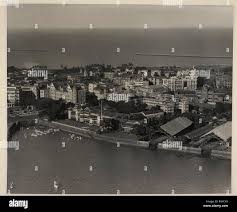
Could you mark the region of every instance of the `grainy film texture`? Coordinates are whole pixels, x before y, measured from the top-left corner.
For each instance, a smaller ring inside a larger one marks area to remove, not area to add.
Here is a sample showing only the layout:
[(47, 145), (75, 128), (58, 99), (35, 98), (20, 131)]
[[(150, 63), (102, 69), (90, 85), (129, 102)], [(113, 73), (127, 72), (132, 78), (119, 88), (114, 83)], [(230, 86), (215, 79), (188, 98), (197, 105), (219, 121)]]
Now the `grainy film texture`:
[(116, 1), (109, 5), (84, 5), (63, 3), (52, 5), (39, 5), (14, 4), (8, 6), (7, 86), (8, 130), (8, 193), (49, 194), (206, 194), (231, 193), (232, 66), (233, 40), (233, 9), (230, 5), (216, 6), (192, 6), (182, 5), (182, 1), (163, 1), (163, 5), (126, 5)]

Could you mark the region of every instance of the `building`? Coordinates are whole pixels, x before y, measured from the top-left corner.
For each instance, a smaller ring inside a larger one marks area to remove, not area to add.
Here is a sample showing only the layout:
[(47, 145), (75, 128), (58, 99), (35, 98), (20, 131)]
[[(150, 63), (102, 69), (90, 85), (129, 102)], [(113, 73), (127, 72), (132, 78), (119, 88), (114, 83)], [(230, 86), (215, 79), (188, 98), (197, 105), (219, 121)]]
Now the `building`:
[(167, 78), (163, 79), (163, 85), (170, 89), (171, 91), (182, 90), (183, 88), (183, 84), (182, 79), (180, 79), (176, 77), (170, 77), (172, 78)]
[(189, 77), (187, 77), (183, 79), (183, 89), (186, 90), (195, 91), (197, 88), (197, 78), (192, 79)]
[(160, 127), (167, 135), (171, 136), (175, 136), (181, 133), (182, 132), (183, 132), (190, 127), (193, 123), (192, 121), (185, 117), (179, 117), (177, 118), (172, 120), (168, 122)]
[(39, 86), (39, 98), (49, 98), (49, 90), (47, 85), (41, 85), (43, 86)]
[(208, 103), (213, 103), (222, 102), (220, 103), (224, 102), (224, 99), (226, 95), (224, 92), (219, 92), (209, 91), (207, 97)]
[(148, 107), (154, 107), (160, 105), (160, 103), (159, 99), (158, 99), (154, 97), (143, 97), (143, 99), (142, 100), (145, 105), (146, 103)]
[(143, 115), (144, 118), (148, 120), (154, 118), (159, 118), (163, 116), (164, 114), (164, 112), (160, 111), (155, 112), (151, 111), (144, 111), (139, 113), (142, 115)]
[(84, 105), (86, 102), (86, 91), (83, 89), (78, 89), (77, 92), (77, 104), (80, 105)]
[(8, 86), (7, 89), (7, 101), (8, 107), (13, 107), (19, 104), (20, 100), (20, 89), (18, 87), (12, 86)]
[(114, 76), (114, 73), (112, 72), (104, 72), (104, 78), (112, 80)]
[(75, 86), (72, 87), (69, 85), (68, 84), (64, 86), (57, 86), (52, 83), (51, 83), (49, 87), (49, 98), (54, 99), (52, 100), (57, 100), (62, 99), (66, 101), (66, 102), (70, 102), (76, 104), (77, 102), (77, 90)]
[(172, 78), (167, 78), (163, 79), (163, 85), (170, 89), (171, 91), (184, 90), (191, 90), (195, 91), (197, 88), (197, 78), (191, 79), (190, 77), (180, 78), (174, 77), (170, 77)]
[(131, 133), (135, 128), (137, 125), (140, 125), (140, 122), (136, 121), (128, 121), (124, 123), (122, 123), (121, 127), (123, 131), (127, 133)]
[(151, 70), (151, 75), (152, 77), (161, 76), (161, 70)]
[(193, 69), (191, 70), (190, 71), (190, 75), (191, 79), (194, 79), (198, 77), (202, 77), (208, 79), (210, 79), (211, 75), (211, 71), (210, 69), (204, 70), (205, 69), (201, 70)]
[(88, 91), (91, 93), (93, 93), (95, 88), (97, 87), (97, 84), (95, 83), (89, 83), (88, 86)]
[(152, 83), (154, 84), (152, 85), (161, 85), (162, 83), (162, 79), (160, 77), (154, 76), (155, 77), (151, 77), (147, 79)]
[(89, 108), (87, 108), (83, 109), (76, 106), (73, 108), (68, 110), (68, 118), (69, 120), (73, 120), (78, 121), (82, 123), (87, 123), (87, 124), (100, 126), (101, 120), (100, 114), (92, 113)]
[(184, 113), (189, 112), (189, 102), (187, 98), (183, 98), (179, 101), (178, 105), (178, 109), (182, 110), (181, 111), (181, 113)]
[(171, 103), (166, 103), (165, 105), (165, 103), (161, 105), (160, 109), (166, 113), (174, 113), (175, 105), (174, 103), (170, 102)]
[(227, 122), (213, 129), (207, 133), (202, 136), (203, 137), (205, 137), (209, 135), (213, 135), (214, 136), (219, 140), (223, 142), (228, 142), (228, 141), (232, 136), (232, 122), (230, 121)]
[(39, 96), (38, 89), (36, 85), (32, 86), (24, 85), (26, 86), (21, 86), (20, 91), (20, 104), (23, 105), (28, 105), (32, 104), (35, 100), (37, 100)]
[(98, 87), (94, 89), (94, 93), (98, 100), (105, 99), (106, 99), (107, 95), (107, 92), (105, 88), (102, 88)]
[(232, 87), (232, 76), (227, 74), (220, 74), (216, 76), (216, 87), (219, 89), (224, 88), (231, 89)]

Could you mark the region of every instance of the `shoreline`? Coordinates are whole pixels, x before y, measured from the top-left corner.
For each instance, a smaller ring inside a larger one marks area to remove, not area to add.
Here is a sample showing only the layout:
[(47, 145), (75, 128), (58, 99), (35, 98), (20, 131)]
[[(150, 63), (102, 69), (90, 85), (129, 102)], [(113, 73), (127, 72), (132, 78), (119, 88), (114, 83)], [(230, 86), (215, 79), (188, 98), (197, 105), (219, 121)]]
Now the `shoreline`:
[[(130, 139), (126, 139), (108, 136), (99, 134), (86, 129), (83, 129), (69, 125), (54, 121), (50, 122), (48, 122), (40, 120), (38, 124), (44, 126), (55, 128), (57, 128), (63, 131), (76, 134), (87, 138), (91, 138), (95, 140), (102, 141), (119, 145), (130, 146), (142, 148), (146, 149), (151, 150), (149, 147), (149, 142), (141, 141), (137, 141), (135, 142)], [(180, 149), (166, 148), (160, 143), (161, 144), (157, 144), (157, 149), (152, 151), (164, 150), (162, 151), (172, 151), (177, 153), (188, 154), (196, 155), (202, 157), (203, 157), (202, 150), (201, 148), (190, 147), (184, 146)], [(231, 152), (215, 150), (211, 150), (210, 153), (211, 154), (207, 157), (213, 158), (229, 160), (231, 160)]]

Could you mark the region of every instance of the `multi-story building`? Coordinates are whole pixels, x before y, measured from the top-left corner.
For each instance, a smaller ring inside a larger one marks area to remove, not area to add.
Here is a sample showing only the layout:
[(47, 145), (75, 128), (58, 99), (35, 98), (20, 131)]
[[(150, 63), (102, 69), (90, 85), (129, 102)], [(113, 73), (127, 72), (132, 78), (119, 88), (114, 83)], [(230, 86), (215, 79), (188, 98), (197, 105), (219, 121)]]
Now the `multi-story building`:
[(224, 99), (226, 95), (224, 92), (219, 92), (209, 91), (207, 97), (208, 103), (211, 103), (224, 102)]
[(163, 79), (163, 85), (167, 87), (172, 91), (181, 90), (183, 89), (183, 80), (179, 78), (175, 77), (170, 77), (172, 78), (167, 78)]
[(170, 94), (159, 94), (155, 97), (143, 97), (143, 103), (147, 104), (149, 108), (150, 107), (160, 106), (160, 108), (163, 112), (170, 113), (174, 113), (175, 106), (174, 97), (174, 96)]
[(153, 83), (153, 85), (158, 85), (162, 84), (162, 79), (159, 77), (156, 76), (148, 78), (149, 81)]
[(43, 85), (39, 86), (39, 98), (49, 98), (49, 92), (48, 85)]
[(160, 104), (160, 103), (159, 99), (158, 99), (154, 97), (143, 97), (143, 102), (145, 105), (146, 103), (148, 107), (153, 107), (161, 105)]
[(182, 98), (179, 102), (178, 107), (179, 110), (180, 108), (182, 114), (183, 113), (189, 112), (189, 103), (188, 98), (184, 98), (186, 97)]
[(23, 85), (25, 86), (21, 86), (20, 93), (20, 104), (23, 105), (27, 105), (32, 104), (37, 98), (38, 100), (39, 95), (38, 93), (38, 89), (36, 85), (32, 86), (28, 85)]
[(66, 101), (66, 102), (77, 103), (77, 90), (75, 86), (71, 87), (70, 85), (62, 86), (60, 86), (56, 87), (52, 82), (49, 87), (49, 98), (53, 98), (51, 99), (56, 100), (62, 99)]
[(219, 74), (221, 75), (217, 75), (216, 78), (216, 86), (218, 89), (225, 88), (232, 88), (232, 77), (231, 75)]
[(46, 89), (40, 89), (40, 94), (39, 92), (40, 98), (49, 98), (49, 91), (46, 87)]
[(83, 89), (78, 89), (77, 92), (77, 104), (80, 105), (84, 105), (86, 102), (86, 91)]
[(98, 100), (105, 99), (106, 99), (107, 93), (107, 92), (105, 88), (102, 88), (98, 87), (94, 89), (94, 90), (95, 97), (96, 95)]
[(202, 77), (208, 79), (210, 79), (211, 75), (211, 71), (210, 69), (204, 70), (205, 69), (201, 70), (193, 69), (191, 70), (190, 71), (190, 75), (191, 79), (194, 79), (198, 77)]
[(20, 89), (18, 87), (12, 86), (8, 86), (7, 89), (7, 101), (8, 107), (14, 107), (14, 106), (19, 104), (20, 100)]
[(172, 91), (183, 90), (196, 90), (197, 88), (197, 78), (191, 79), (190, 77), (180, 78), (174, 77), (173, 77), (166, 79), (168, 78), (163, 79), (163, 85), (167, 87)]
[(171, 102), (170, 103), (162, 104), (161, 109), (163, 112), (168, 113), (174, 113), (175, 104)]
[(91, 93), (93, 93), (95, 88), (97, 87), (97, 84), (95, 83), (89, 83), (88, 86), (88, 91)]
[(104, 72), (104, 78), (106, 78), (112, 80), (114, 76), (114, 73), (112, 72)]

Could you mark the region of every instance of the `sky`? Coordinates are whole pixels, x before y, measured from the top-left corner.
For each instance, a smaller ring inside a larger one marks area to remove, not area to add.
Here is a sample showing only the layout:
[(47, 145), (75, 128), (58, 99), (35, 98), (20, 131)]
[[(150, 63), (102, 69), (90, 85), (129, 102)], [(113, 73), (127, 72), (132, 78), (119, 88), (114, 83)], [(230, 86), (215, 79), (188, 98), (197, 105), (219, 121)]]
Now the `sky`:
[(93, 24), (94, 27), (99, 28), (139, 28), (144, 26), (144, 24), (148, 24), (148, 27), (155, 28), (194, 28), (201, 24), (208, 28), (231, 28), (233, 24), (232, 9), (231, 7), (217, 6), (184, 6), (181, 8), (175, 7), (143, 5), (119, 5), (121, 6), (113, 5), (68, 5), (64, 6), (60, 5), (25, 5), (19, 8), (11, 7), (8, 8), (8, 26), (9, 30), (20, 29), (31, 29), (36, 24), (43, 29), (69, 29), (88, 28), (89, 24)]

